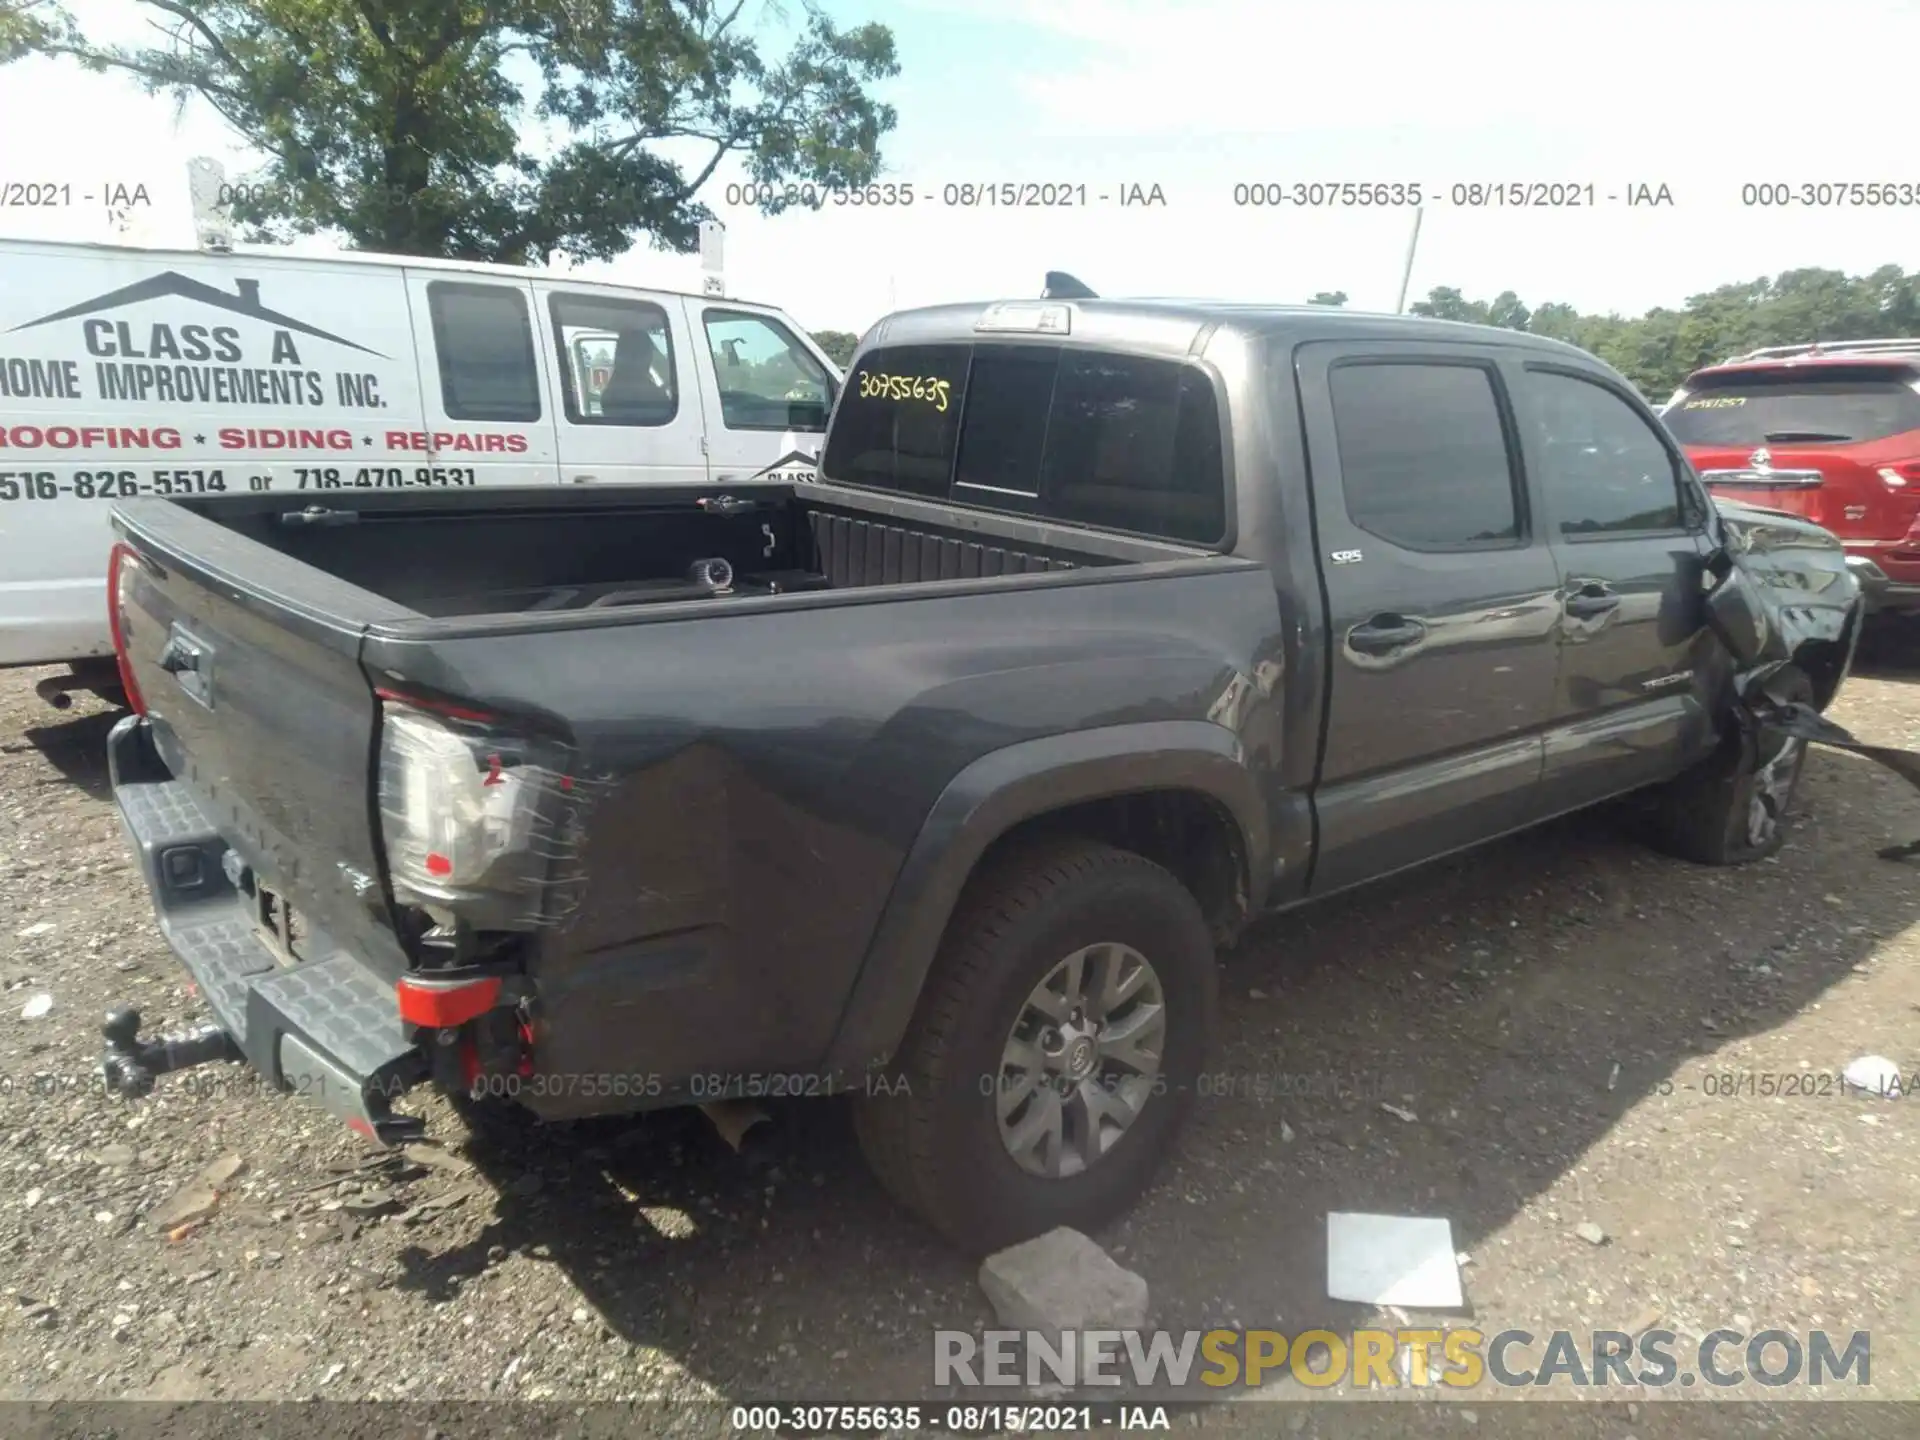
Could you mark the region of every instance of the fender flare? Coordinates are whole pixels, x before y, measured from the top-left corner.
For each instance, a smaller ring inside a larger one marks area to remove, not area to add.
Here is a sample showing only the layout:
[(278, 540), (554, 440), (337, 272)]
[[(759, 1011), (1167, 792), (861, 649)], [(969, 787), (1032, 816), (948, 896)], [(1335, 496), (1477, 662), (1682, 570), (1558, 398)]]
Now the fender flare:
[(1211, 721), (1183, 720), (1124, 724), (1035, 739), (993, 751), (961, 769), (935, 801), (895, 878), (845, 1007), (824, 1067), (835, 1074), (856, 1074), (888, 1061), (906, 1031), (962, 890), (989, 847), (1018, 824), (1076, 804), (1145, 791), (1181, 790), (1202, 794), (1221, 805), (1238, 829), (1254, 904), (1270, 863), (1272, 841), (1265, 802), (1236, 735)]

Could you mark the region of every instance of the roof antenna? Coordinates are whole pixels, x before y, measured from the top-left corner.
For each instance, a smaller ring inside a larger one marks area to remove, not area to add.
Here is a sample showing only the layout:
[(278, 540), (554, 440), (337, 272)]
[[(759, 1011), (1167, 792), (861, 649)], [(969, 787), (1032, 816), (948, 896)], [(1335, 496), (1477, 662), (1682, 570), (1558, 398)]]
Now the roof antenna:
[(1084, 300), (1098, 298), (1095, 292), (1075, 277), (1063, 271), (1047, 271), (1045, 278), (1045, 284), (1040, 299)]

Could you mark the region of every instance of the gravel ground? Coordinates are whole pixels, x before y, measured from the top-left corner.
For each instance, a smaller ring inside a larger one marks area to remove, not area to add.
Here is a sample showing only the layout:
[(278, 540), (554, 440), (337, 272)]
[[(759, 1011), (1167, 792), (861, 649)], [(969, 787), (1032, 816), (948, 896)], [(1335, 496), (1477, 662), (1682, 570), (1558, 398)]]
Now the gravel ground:
[[(1860, 757), (1816, 751), (1803, 780), (1796, 833), (1777, 859), (1739, 872), (1698, 869), (1647, 852), (1618, 812), (1593, 813), (1258, 928), (1226, 960), (1217, 1075), (1176, 1160), (1133, 1214), (1096, 1238), (1150, 1281), (1156, 1325), (1348, 1329), (1369, 1312), (1324, 1298), (1324, 1213), (1352, 1209), (1450, 1217), (1475, 1324), (1483, 1329), (1632, 1328), (1871, 1331), (1875, 1396), (1920, 1399), (1920, 1100), (1745, 1094), (1775, 1076), (1831, 1073), (1868, 1052), (1920, 1071), (1920, 895), (1915, 867), (1876, 859), (1875, 848), (1920, 836), (1920, 795)], [(108, 800), (101, 749), (113, 716), (98, 705), (57, 716), (32, 695), (33, 671), (0, 674), (0, 1360), (0, 1397), (18, 1399), (748, 1400), (918, 1397), (928, 1392), (930, 1330), (992, 1323), (972, 1268), (895, 1210), (867, 1177), (837, 1104), (794, 1102), (735, 1154), (697, 1112), (567, 1127), (465, 1122), (440, 1100), (412, 1102), (442, 1144), (381, 1165), (339, 1124), (222, 1066), (171, 1079), (136, 1106), (94, 1090), (99, 1016), (111, 1002), (137, 1003), (151, 1032), (203, 1018), (157, 932)], [(1920, 746), (1920, 643), (1883, 632), (1833, 714), (1865, 739)], [(200, 1183), (222, 1192), (203, 1222), (165, 1228), (161, 1207)], [(1610, 1435), (1664, 1433), (1621, 1409)]]

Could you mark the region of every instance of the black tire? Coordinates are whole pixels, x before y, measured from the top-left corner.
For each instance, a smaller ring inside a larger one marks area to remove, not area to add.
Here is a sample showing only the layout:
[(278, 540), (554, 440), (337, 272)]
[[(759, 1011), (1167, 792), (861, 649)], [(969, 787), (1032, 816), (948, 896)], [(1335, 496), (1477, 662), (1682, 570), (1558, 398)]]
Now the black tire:
[[(863, 1151), (886, 1190), (968, 1254), (984, 1254), (1063, 1225), (1091, 1231), (1135, 1202), (1172, 1145), (1191, 1105), (1212, 1036), (1217, 997), (1214, 951), (1207, 925), (1193, 897), (1167, 870), (1141, 856), (1092, 841), (1064, 840), (1023, 848), (1003, 856), (971, 882), (953, 916), (914, 1018), (885, 1086), (873, 1085), (855, 1104), (855, 1126)], [(1049, 1179), (1022, 1169), (1002, 1141), (993, 1090), (1004, 1046), (1031, 992), (1061, 960), (1084, 946), (1126, 944), (1148, 959), (1162, 989), (1166, 1028), (1158, 1087), (1112, 1146), (1076, 1176)]]
[[(1670, 784), (1660, 797), (1657, 819), (1660, 848), (1679, 857), (1705, 865), (1728, 866), (1750, 863), (1778, 852), (1787, 835), (1789, 811), (1806, 761), (1807, 744), (1773, 733), (1759, 736), (1757, 742), (1731, 734), (1712, 757)], [(1811, 704), (1815, 694), (1810, 679), (1798, 671), (1785, 671), (1768, 683), (1768, 690), (1779, 700)], [(1790, 745), (1794, 752), (1783, 769), (1762, 780)]]

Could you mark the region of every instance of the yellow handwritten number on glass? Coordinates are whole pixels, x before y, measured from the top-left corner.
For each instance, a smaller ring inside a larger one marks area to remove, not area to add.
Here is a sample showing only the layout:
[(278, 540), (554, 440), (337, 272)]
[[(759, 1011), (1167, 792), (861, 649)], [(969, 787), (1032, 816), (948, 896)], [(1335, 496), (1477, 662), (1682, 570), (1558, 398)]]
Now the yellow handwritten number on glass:
[(951, 381), (928, 376), (903, 376), (871, 373), (863, 370), (858, 375), (861, 397), (900, 400), (916, 400), (933, 405), (936, 410), (943, 413), (949, 408)]

